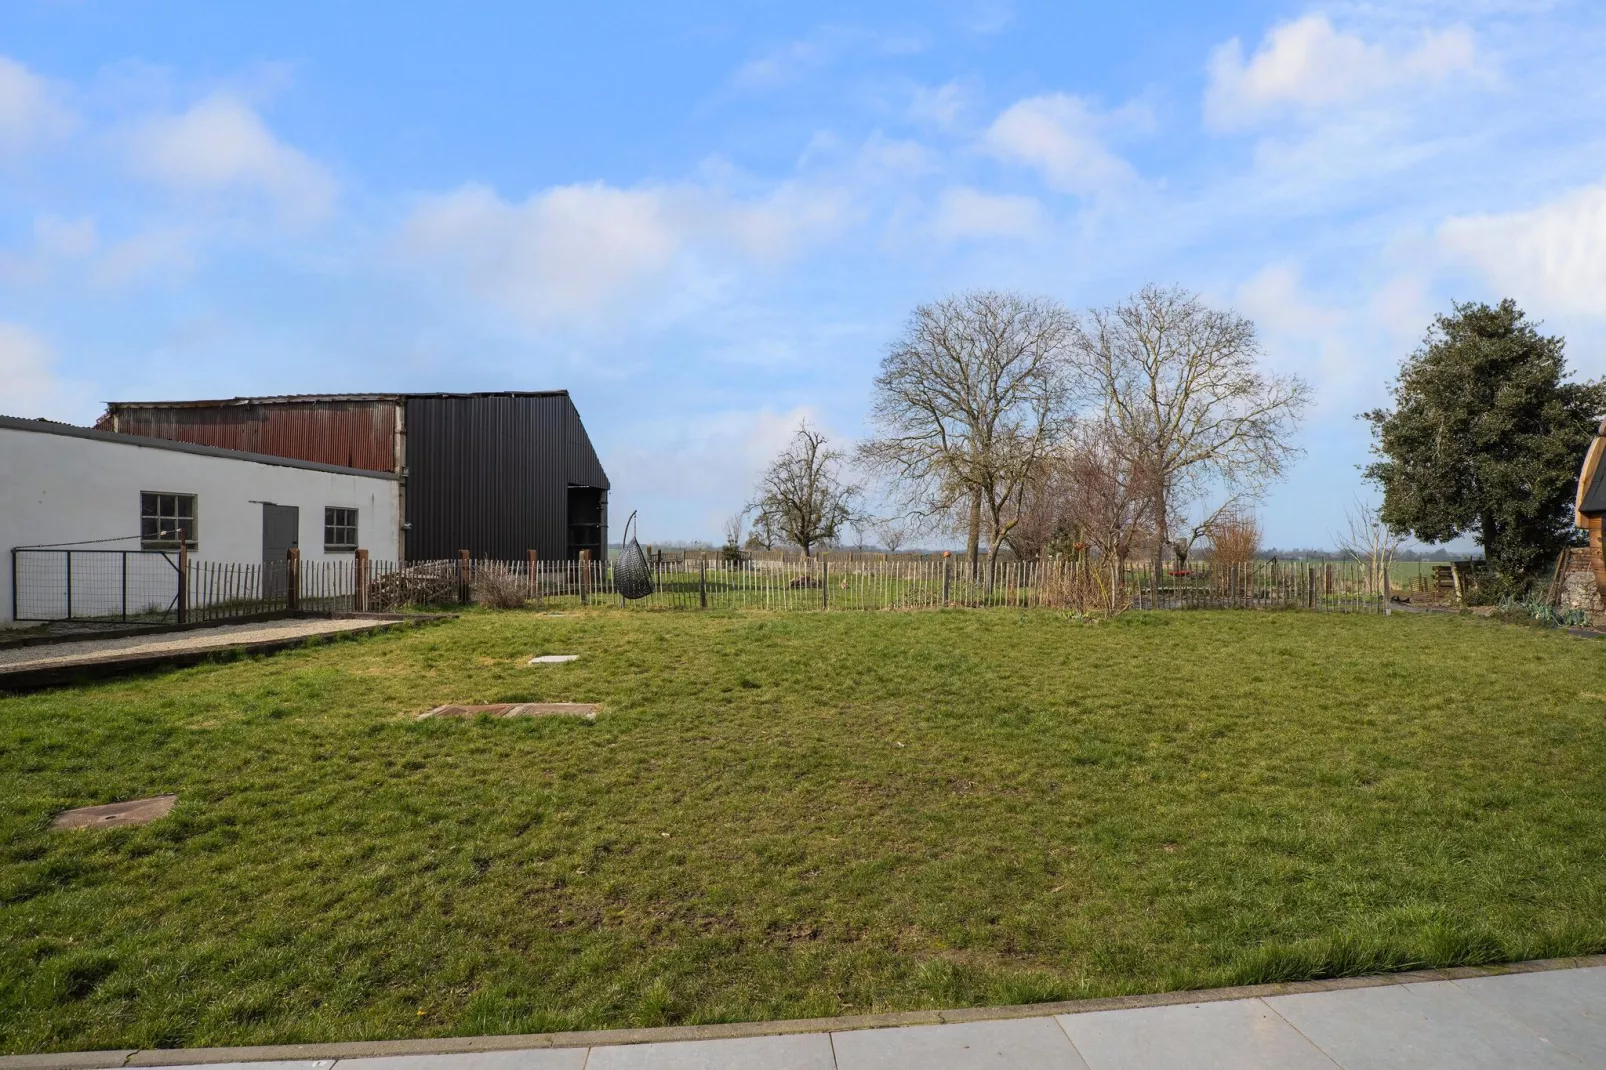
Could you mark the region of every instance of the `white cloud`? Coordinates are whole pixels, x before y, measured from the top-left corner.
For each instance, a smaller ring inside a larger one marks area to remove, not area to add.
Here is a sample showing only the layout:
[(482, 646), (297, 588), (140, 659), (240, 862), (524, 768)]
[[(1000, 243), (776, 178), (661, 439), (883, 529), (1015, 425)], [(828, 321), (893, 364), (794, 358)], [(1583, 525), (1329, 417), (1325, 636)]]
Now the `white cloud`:
[(1388, 281), (1372, 295), (1369, 303), (1370, 313), (1379, 325), (1388, 332), (1397, 343), (1407, 345), (1421, 338), (1427, 330), (1433, 315), (1427, 282), (1416, 274), (1402, 274)]
[(91, 255), (98, 247), (98, 235), (95, 220), (88, 216), (69, 219), (43, 214), (34, 220), (35, 242), (41, 254), (52, 259), (77, 259)]
[(919, 52), (927, 46), (924, 37), (894, 33), (877, 33), (853, 26), (821, 26), (801, 39), (786, 43), (743, 63), (732, 75), (731, 85), (736, 91), (761, 92), (775, 90), (829, 66), (851, 54), (867, 52), (884, 56), (899, 56)]
[(980, 0), (974, 6), (965, 22), (965, 26), (970, 32), (981, 35), (991, 35), (1000, 33), (1012, 23), (1015, 17), (1014, 5), (1008, 0)]
[(954, 128), (971, 103), (971, 92), (958, 82), (950, 82), (940, 86), (916, 86), (912, 94), (909, 110), (909, 115), (912, 120), (945, 129)]
[(413, 256), (450, 276), (459, 276), (473, 289), (522, 318), (539, 322), (589, 315), (625, 289), (666, 271), (679, 251), (680, 237), (666, 217), (663, 194), (657, 190), (624, 190), (598, 183), (554, 188), (532, 196), (521, 204), (508, 203), (485, 186), (469, 185), (451, 193), (426, 199), (407, 222), (403, 243)]
[(1063, 192), (1086, 196), (1109, 192), (1134, 180), (1136, 174), (1128, 163), (1110, 151), (1103, 143), (1103, 134), (1114, 124), (1131, 118), (1097, 114), (1084, 99), (1063, 93), (1023, 99), (999, 115), (984, 136), (984, 147), (1000, 158), (1040, 169), (1050, 186)]
[(795, 79), (807, 70), (824, 64), (830, 56), (830, 50), (817, 41), (802, 40), (789, 43), (766, 54), (744, 62), (732, 76), (732, 85), (739, 90), (760, 91), (777, 88)]
[[(743, 509), (765, 467), (790, 443), (802, 419), (817, 429), (822, 426), (818, 412), (810, 406), (799, 406), (783, 412), (770, 408), (679, 414), (671, 421), (637, 421), (632, 425), (628, 445), (608, 452), (608, 470), (613, 486), (609, 499), (642, 511), (644, 542), (711, 536), (727, 517)], [(851, 451), (851, 441), (826, 429), (831, 447)]]
[(1035, 197), (987, 194), (968, 187), (955, 187), (944, 192), (939, 201), (932, 226), (938, 234), (949, 239), (970, 239), (999, 237), (1030, 238), (1042, 232), (1042, 208)]
[(1581, 313), (1594, 317), (1606, 316), (1606, 182), (1576, 190), (1553, 201), (1528, 210), (1451, 218), (1441, 225), (1437, 234), (1441, 249), (1455, 259), (1481, 270), (1491, 283), (1521, 300), (1534, 302), (1549, 310)]
[(1334, 327), (1342, 317), (1337, 311), (1314, 303), (1304, 294), (1299, 269), (1290, 263), (1276, 263), (1268, 266), (1237, 287), (1235, 305), (1265, 331), (1277, 334), (1305, 335), (1318, 334)]
[(151, 118), (133, 130), (129, 137), (130, 164), (138, 174), (181, 192), (249, 191), (267, 197), (287, 216), (308, 221), (328, 214), (337, 193), (337, 183), (326, 169), (299, 150), (280, 141), (247, 104), (228, 94), (215, 94), (204, 99), (183, 114)]
[(469, 184), (451, 193), (424, 198), (405, 224), (401, 245), (411, 259), (443, 279), (451, 280), (531, 325), (598, 324), (612, 311), (678, 290), (686, 292), (705, 287), (707, 272), (747, 262), (776, 262), (792, 255), (808, 242), (839, 227), (847, 208), (842, 195), (786, 182), (761, 199), (743, 201), (704, 188), (647, 186), (628, 189), (594, 183), (550, 188), (534, 194), (521, 203), (507, 202), (487, 187)]
[(95, 263), (89, 277), (97, 285), (111, 287), (151, 281), (158, 276), (181, 275), (193, 268), (196, 260), (195, 235), (191, 229), (183, 227), (157, 227), (137, 234), (107, 247)]
[(42, 141), (66, 136), (75, 124), (75, 117), (50, 84), (14, 60), (0, 55), (0, 153), (20, 153)]
[(63, 385), (54, 372), (56, 357), (50, 346), (36, 333), (19, 325), (0, 322), (0, 383), (5, 384), (0, 394), (0, 414), (30, 418), (57, 412), (63, 403), (65, 394)]
[(1370, 44), (1357, 35), (1337, 32), (1325, 16), (1309, 15), (1273, 28), (1246, 64), (1241, 43), (1236, 37), (1215, 49), (1209, 61), (1209, 80), (1204, 105), (1206, 123), (1216, 129), (1234, 129), (1289, 110), (1311, 112), (1336, 105), (1360, 102), (1384, 92), (1409, 86), (1442, 82), (1453, 75), (1474, 70), (1478, 56), (1472, 32), (1463, 25), (1425, 34), (1416, 48), (1394, 52), (1379, 44)]

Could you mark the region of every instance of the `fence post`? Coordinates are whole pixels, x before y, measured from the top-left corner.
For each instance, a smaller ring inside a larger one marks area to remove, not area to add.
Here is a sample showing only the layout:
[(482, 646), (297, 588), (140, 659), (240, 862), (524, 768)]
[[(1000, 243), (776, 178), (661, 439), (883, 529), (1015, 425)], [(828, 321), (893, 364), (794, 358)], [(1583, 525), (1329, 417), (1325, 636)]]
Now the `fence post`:
[(72, 551), (68, 549), (65, 553), (66, 573), (66, 618), (71, 621), (73, 615), (72, 596)]
[[(127, 589), (128, 551), (123, 551), (121, 555), (121, 619), (127, 621)], [(15, 576), (13, 582), (15, 583)]]
[(358, 612), (367, 612), (369, 603), (369, 550), (360, 548), (355, 552), (354, 601), (354, 609)]
[[(178, 554), (178, 579), (177, 596), (175, 600), (176, 620), (177, 624), (184, 624), (188, 622), (189, 596), (189, 562), (187, 549), (181, 545)], [(70, 616), (70, 596), (69, 598), (69, 618)]]
[(822, 552), (820, 559), (821, 571), (822, 610), (828, 610), (829, 606), (829, 585), (828, 562), (826, 555)]
[(527, 549), (527, 599), (533, 599), (538, 597), (538, 584), (539, 558), (537, 549)]
[(1383, 600), (1383, 610), (1385, 616), (1391, 615), (1391, 581), (1388, 564), (1385, 560), (1381, 568), (1381, 589)]
[(583, 606), (588, 603), (591, 580), (591, 550), (582, 548), (579, 555), (580, 577), (580, 601)]
[(1307, 608), (1313, 609), (1315, 600), (1316, 576), (1316, 571), (1314, 566), (1307, 566)]
[(466, 549), (459, 549), (458, 557), (459, 603), (468, 604), (471, 600), (470, 572), (471, 566), (470, 551)]
[(944, 551), (942, 558), (943, 573), (942, 580), (942, 605), (947, 606), (950, 600), (951, 584), (951, 551)]
[[(287, 610), (291, 612), (299, 612), (300, 606), (301, 554), (299, 548), (292, 548), (287, 551), (287, 567), (286, 588)], [(187, 555), (181, 550), (181, 560)]]
[(699, 596), (700, 608), (706, 609), (708, 604), (707, 597), (706, 572), (707, 561), (705, 557), (699, 559)]

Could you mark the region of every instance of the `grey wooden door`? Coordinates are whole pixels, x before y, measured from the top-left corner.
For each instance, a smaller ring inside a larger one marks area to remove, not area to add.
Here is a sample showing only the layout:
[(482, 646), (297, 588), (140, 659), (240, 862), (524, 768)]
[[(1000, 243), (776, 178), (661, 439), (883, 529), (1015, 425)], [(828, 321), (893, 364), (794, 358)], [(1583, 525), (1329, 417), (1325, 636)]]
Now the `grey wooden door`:
[(287, 556), (289, 550), (299, 546), (299, 508), (295, 506), (284, 506), (263, 502), (263, 598), (283, 598), (288, 590)]

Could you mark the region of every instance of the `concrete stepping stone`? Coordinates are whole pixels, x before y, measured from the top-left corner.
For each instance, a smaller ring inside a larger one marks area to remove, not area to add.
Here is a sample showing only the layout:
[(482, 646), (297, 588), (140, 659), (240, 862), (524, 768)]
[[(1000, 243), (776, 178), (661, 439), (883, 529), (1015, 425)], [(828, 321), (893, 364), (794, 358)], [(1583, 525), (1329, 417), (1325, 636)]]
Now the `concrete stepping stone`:
[(530, 659), (529, 664), (556, 664), (572, 662), (579, 659), (579, 655), (573, 654), (550, 654), (535, 656)]
[(419, 715), (417, 719), (446, 718), (471, 718), (483, 715), (499, 718), (556, 716), (575, 716), (594, 721), (601, 704), (587, 703), (502, 703), (481, 705), (469, 704), (449, 704), (434, 708)]
[(52, 829), (75, 829), (117, 827), (148, 823), (165, 816), (172, 810), (177, 798), (176, 793), (154, 797), (66, 810), (56, 815), (51, 822)]

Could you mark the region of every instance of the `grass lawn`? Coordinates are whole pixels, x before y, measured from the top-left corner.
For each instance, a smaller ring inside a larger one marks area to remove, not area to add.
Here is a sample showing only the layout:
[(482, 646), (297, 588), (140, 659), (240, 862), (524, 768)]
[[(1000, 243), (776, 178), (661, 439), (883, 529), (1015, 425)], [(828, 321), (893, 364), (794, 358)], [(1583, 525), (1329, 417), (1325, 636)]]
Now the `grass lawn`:
[[(1048, 611), (793, 614), (629, 612), (603, 608), (563, 615), (470, 612), (457, 623), (0, 701), (0, 1051), (264, 1043), (721, 1021), (1051, 999), (1606, 950), (1606, 645), (1557, 633), (1462, 618), (1231, 612), (1138, 614), (1091, 626)], [(412, 715), (442, 701), (601, 700), (598, 721), (415, 721)], [(177, 791), (173, 815), (143, 828), (63, 833), (45, 827), (59, 808)], [(527, 656), (580, 652), (575, 664), (528, 668)]]

